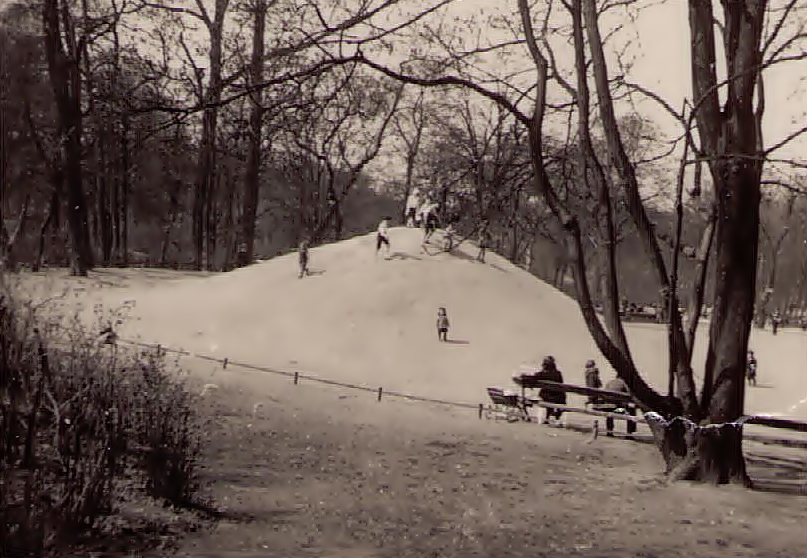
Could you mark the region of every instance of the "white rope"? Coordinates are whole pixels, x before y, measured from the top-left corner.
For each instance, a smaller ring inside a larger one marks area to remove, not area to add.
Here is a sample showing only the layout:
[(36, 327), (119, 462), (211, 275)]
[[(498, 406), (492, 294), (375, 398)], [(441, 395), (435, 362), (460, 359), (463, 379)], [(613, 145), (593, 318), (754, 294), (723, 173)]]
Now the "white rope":
[(643, 414), (648, 421), (650, 421), (658, 423), (665, 427), (669, 426), (674, 420), (680, 420), (688, 430), (704, 429), (709, 430), (719, 429), (725, 426), (730, 426), (734, 428), (742, 427), (745, 423), (754, 418), (753, 416), (744, 416), (734, 421), (725, 423), (715, 423), (704, 425), (700, 425), (685, 417), (681, 416), (675, 417), (669, 421), (656, 412), (650, 411)]

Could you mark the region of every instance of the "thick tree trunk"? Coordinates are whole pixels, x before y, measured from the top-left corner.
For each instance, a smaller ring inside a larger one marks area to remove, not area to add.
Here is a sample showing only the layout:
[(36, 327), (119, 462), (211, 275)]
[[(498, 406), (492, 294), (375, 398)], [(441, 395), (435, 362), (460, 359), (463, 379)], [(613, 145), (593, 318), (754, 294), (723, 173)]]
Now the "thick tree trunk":
[[(246, 180), (242, 214), (242, 223), (241, 242), (246, 246), (245, 262), (253, 262), (254, 252), (257, 211), (260, 189), (260, 171), (262, 160), (261, 154), (263, 113), (262, 100), (263, 102), (262, 89), (257, 89), (251, 93), (250, 124), (250, 148), (246, 174)], [(250, 72), (251, 81), (254, 87), (263, 81), (263, 66), (266, 10), (267, 12), (266, 0), (256, 0), (254, 7), (253, 37)]]
[(124, 112), (122, 116), (121, 145), (121, 171), (119, 209), (120, 243), (120, 260), (123, 265), (127, 266), (129, 262), (129, 208), (130, 174), (129, 140), (130, 122), (128, 112)]
[(646, 413), (645, 416), (666, 464), (665, 473), (671, 481), (684, 480), (708, 482), (714, 484), (740, 484), (750, 488), (753, 484), (747, 474), (742, 449), (742, 425), (737, 423), (713, 424), (706, 426), (700, 426), (679, 417), (668, 422), (656, 413)]
[[(84, 276), (93, 265), (82, 171), (82, 127), (80, 53), (67, 6), (56, 0), (44, 0), (43, 5), (43, 21), (45, 33), (45, 47), (51, 84), (54, 91), (58, 115), (58, 127), (61, 140), (61, 147), (68, 207), (68, 223), (71, 245), (71, 274)], [(62, 40), (62, 29), (67, 39), (67, 51)]]
[(179, 198), (183, 183), (181, 179), (176, 178), (172, 189), (169, 195), (169, 217), (164, 226), (163, 237), (160, 254), (160, 264), (167, 267), (167, 260), (171, 239), (171, 233), (175, 225), (179, 210)]
[(193, 211), (194, 237), (197, 269), (212, 269), (215, 245), (215, 222), (216, 148), (218, 106), (221, 96), (222, 48), (224, 17), (230, 0), (216, 0), (214, 19), (205, 21), (210, 37), (209, 60), (210, 70), (207, 92), (203, 97), (207, 106), (203, 113), (202, 133), (199, 150), (198, 176)]
[(40, 228), (38, 244), (38, 251), (34, 262), (32, 268), (34, 272), (39, 272), (43, 264), (44, 254), (46, 244), (45, 239), (45, 234), (53, 219), (54, 207), (54, 203), (52, 199), (46, 212), (46, 216)]
[(16, 257), (18, 240), (25, 236), (25, 228), (27, 224), (30, 201), (30, 195), (26, 194), (17, 222), (16, 227), (7, 239), (5, 244), (2, 246), (3, 256), (0, 262), (0, 269), (5, 269), (9, 271), (16, 271), (17, 267), (17, 259)]

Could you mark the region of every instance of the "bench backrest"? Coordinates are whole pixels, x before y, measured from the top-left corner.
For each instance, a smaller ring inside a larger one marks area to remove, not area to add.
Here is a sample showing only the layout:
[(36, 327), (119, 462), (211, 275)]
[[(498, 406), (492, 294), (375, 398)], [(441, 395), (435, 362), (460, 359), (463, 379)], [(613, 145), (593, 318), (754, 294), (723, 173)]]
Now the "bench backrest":
[(569, 393), (576, 393), (581, 395), (596, 396), (616, 402), (630, 403), (635, 402), (634, 398), (629, 394), (607, 390), (586, 387), (537, 379), (529, 375), (514, 378), (515, 382), (524, 388), (542, 388), (547, 387), (557, 391), (561, 391)]

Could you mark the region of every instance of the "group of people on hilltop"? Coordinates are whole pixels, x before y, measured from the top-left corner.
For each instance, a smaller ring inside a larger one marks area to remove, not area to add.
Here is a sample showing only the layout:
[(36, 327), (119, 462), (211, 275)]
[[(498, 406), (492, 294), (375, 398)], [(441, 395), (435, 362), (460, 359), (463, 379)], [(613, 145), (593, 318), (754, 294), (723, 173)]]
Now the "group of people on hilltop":
[[(630, 391), (626, 383), (620, 377), (614, 377), (603, 386), (598, 368), (593, 360), (588, 360), (585, 365), (585, 381), (586, 387), (606, 390), (630, 395)], [(611, 399), (603, 395), (593, 395), (588, 398), (588, 405), (595, 410), (610, 413), (636, 416), (636, 405), (627, 404), (621, 399)], [(543, 358), (540, 370), (531, 374), (523, 374), (518, 377), (518, 383), (522, 383), (526, 375), (534, 379), (555, 382), (560, 384), (564, 383), (563, 375), (554, 357), (550, 355)], [(542, 387), (539, 391), (538, 395), (541, 400), (547, 403), (560, 406), (567, 405), (567, 395), (565, 391), (551, 387)], [(562, 409), (554, 407), (546, 407), (543, 424), (550, 424), (554, 418), (558, 422), (564, 413)], [(614, 420), (613, 416), (606, 416), (606, 434), (612, 437), (614, 429)], [(635, 421), (628, 420), (627, 432), (629, 438), (636, 432), (637, 425)]]

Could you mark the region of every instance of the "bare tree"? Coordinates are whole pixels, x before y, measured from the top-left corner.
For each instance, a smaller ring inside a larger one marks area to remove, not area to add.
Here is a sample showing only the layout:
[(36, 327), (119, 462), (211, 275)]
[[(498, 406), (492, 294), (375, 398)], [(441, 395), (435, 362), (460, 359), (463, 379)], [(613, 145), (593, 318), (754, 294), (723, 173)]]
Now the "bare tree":
[[(386, 67), (359, 53), (357, 59), (391, 77), (428, 87), (458, 86), (470, 89), (509, 110), (528, 131), (537, 192), (565, 232), (563, 243), (573, 264), (578, 303), (592, 338), (647, 413), (672, 478), (750, 484), (741, 449), (746, 347), (753, 314), (762, 163), (773, 147), (763, 151), (759, 134), (763, 94), (757, 80), (764, 66), (763, 55), (781, 29), (787, 13), (775, 12), (771, 36), (761, 42), (767, 3), (763, 0), (723, 2), (719, 28), (723, 34), (727, 79), (718, 82), (714, 28), (717, 20), (710, 1), (689, 0), (692, 43), (693, 98), (691, 120), (697, 124), (698, 146), (687, 137), (687, 144), (710, 171), (716, 211), (697, 254), (703, 270), (713, 237), (715, 260), (715, 301), (705, 375), (700, 395), (696, 389), (691, 366), (691, 339), (684, 332), (674, 274), (669, 270), (640, 193), (635, 163), (630, 160), (615, 112), (613, 82), (609, 78), (600, 25), (601, 12), (621, 3), (598, 4), (595, 0), (574, 0), (563, 3), (572, 17), (575, 39), (577, 87), (561, 83), (573, 95), (581, 128), (587, 128), (586, 84), (590, 70), (595, 85), (599, 115), (606, 138), (609, 167), (614, 170), (614, 185), (601, 178), (595, 166), (598, 157), (583, 145), (587, 177), (596, 185), (602, 237), (613, 247), (614, 233), (608, 215), (614, 188), (623, 191), (627, 207), (662, 287), (668, 290), (670, 301), (669, 341), (671, 374), (675, 385), (665, 397), (648, 385), (633, 361), (618, 319), (613, 319), (619, 289), (614, 274), (616, 259), (608, 256), (607, 330), (600, 322), (593, 305), (587, 279), (584, 244), (579, 215), (566, 205), (555, 180), (547, 170), (543, 126), (549, 110), (560, 105), (547, 101), (550, 68), (557, 64), (547, 42), (549, 14), (543, 18), (543, 27), (536, 32), (532, 7), (527, 0), (518, 0), (520, 32), (535, 66), (530, 110), (521, 110), (525, 90), (490, 79), (484, 81), (498, 85), (494, 90), (471, 75), (419, 75)], [(770, 60), (788, 60), (778, 48)], [(796, 33), (792, 40), (779, 41), (790, 46), (804, 35)], [(552, 70), (552, 79), (562, 81), (564, 76)], [(799, 135), (795, 132), (775, 148)], [(719, 92), (726, 91), (721, 108)], [(674, 111), (679, 122), (689, 123)], [(754, 106), (755, 92), (760, 102)]]
[[(251, 107), (250, 112), (250, 142), (243, 204), (241, 241), (244, 246), (244, 263), (252, 262), (254, 253), (257, 209), (260, 191), (260, 172), (262, 160), (263, 100), (262, 89), (255, 89), (250, 96)], [(255, 0), (252, 9), (253, 20), (252, 35), (252, 49), (250, 65), (250, 84), (260, 84), (263, 80), (263, 56), (265, 45), (265, 36), (266, 18), (268, 7), (266, 0)]]
[(58, 113), (58, 126), (62, 145), (58, 165), (63, 168), (68, 204), (68, 218), (71, 246), (71, 274), (85, 275), (93, 265), (93, 256), (90, 241), (86, 200), (84, 190), (82, 164), (82, 132), (83, 128), (81, 63), (86, 37), (77, 35), (69, 4), (64, 0), (44, 0), (42, 6), (43, 23), (45, 34), (45, 47), (50, 78)]

